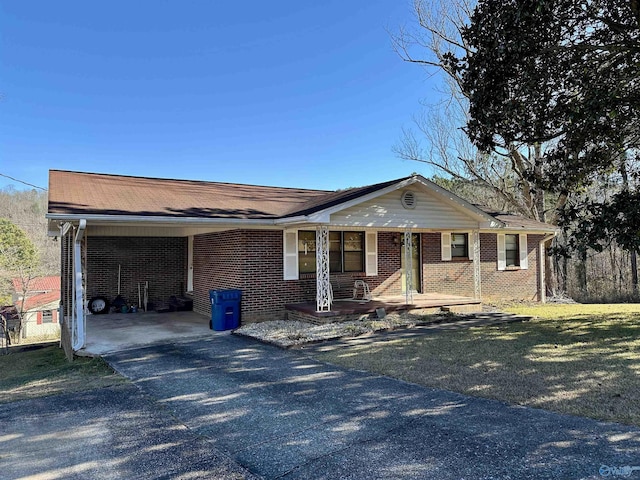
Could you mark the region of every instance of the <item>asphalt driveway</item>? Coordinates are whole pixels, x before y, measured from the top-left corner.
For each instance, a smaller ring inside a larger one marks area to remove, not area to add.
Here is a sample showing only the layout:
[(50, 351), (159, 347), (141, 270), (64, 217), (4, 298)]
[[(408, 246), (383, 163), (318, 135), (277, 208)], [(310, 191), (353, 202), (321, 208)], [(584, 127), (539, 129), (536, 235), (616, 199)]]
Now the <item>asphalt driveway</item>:
[(251, 474), (223, 453), (212, 449), (208, 441), (189, 429), (134, 385), (129, 384), (115, 387), (21, 401), (0, 405), (0, 479), (36, 479), (40, 480), (59, 479), (121, 480), (172, 479), (196, 480), (260, 478)]
[[(524, 479), (548, 479), (603, 478), (601, 473), (612, 473), (611, 467), (640, 466), (640, 429), (604, 423), (430, 389), (387, 378), (320, 363), (300, 352), (282, 350), (234, 336), (221, 336), (171, 345), (158, 345), (107, 355), (106, 360), (120, 372), (133, 380), (143, 393), (155, 401), (158, 409), (170, 412), (176, 421), (205, 442), (212, 458), (230, 458), (253, 473), (268, 478), (334, 479), (341, 478)], [(640, 478), (640, 471), (630, 471), (631, 478)]]
[(631, 469), (640, 465), (640, 429), (572, 417), (422, 387), (387, 378), (320, 363), (298, 351), (286, 351), (227, 334), (170, 345), (155, 345), (110, 354), (106, 359), (119, 371), (131, 379), (133, 384), (0, 405), (0, 479), (249, 479), (253, 478), (318, 479), (556, 479), (640, 477), (640, 471)]

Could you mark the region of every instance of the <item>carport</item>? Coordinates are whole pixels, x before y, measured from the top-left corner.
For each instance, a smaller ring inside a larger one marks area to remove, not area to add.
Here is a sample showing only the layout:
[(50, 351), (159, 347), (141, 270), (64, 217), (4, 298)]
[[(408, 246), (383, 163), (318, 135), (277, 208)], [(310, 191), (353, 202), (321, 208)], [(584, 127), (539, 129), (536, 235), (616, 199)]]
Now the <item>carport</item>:
[[(158, 226), (141, 230), (136, 227), (115, 227), (99, 223), (90, 224), (82, 220), (78, 226), (66, 222), (59, 232), (63, 261), (61, 274), (62, 344), (70, 359), (74, 353), (91, 352), (95, 342), (102, 343), (102, 338), (108, 343), (138, 345), (142, 339), (162, 340), (181, 332), (187, 333), (197, 324), (208, 330), (208, 319), (201, 314), (177, 315), (193, 308), (193, 235), (208, 230), (200, 228)], [(96, 300), (104, 306), (105, 313), (91, 315)], [(178, 322), (174, 329), (169, 325), (173, 320)], [(125, 313), (135, 308), (138, 313)], [(102, 346), (97, 353), (105, 351)], [(115, 304), (118, 298), (122, 304)], [(125, 312), (117, 313), (122, 308)]]
[(126, 314), (118, 313), (102, 315), (86, 315), (87, 329), (85, 347), (75, 353), (81, 356), (94, 356), (121, 351), (136, 347), (158, 343), (171, 343), (183, 341), (188, 339), (205, 338), (209, 336), (229, 334), (229, 332), (217, 332), (209, 329), (209, 318), (191, 311), (179, 312), (160, 313), (154, 312), (130, 313)]

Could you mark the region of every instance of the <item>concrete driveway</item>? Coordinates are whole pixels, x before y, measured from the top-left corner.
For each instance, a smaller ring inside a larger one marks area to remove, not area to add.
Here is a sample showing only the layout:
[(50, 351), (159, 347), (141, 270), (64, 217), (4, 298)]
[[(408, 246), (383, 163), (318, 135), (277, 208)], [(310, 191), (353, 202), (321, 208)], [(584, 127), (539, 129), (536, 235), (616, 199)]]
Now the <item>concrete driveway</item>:
[(87, 315), (87, 332), (85, 348), (79, 351), (78, 355), (91, 356), (102, 355), (106, 353), (156, 343), (173, 343), (187, 339), (202, 338), (229, 334), (229, 332), (217, 332), (209, 329), (209, 318), (191, 311), (185, 312), (172, 312), (166, 313), (146, 312), (122, 314), (118, 313), (103, 315)]
[[(300, 352), (282, 350), (234, 336), (226, 335), (172, 345), (158, 345), (106, 355), (107, 361), (120, 372), (133, 380), (140, 389), (200, 438), (205, 439), (212, 456), (228, 457), (253, 473), (267, 478), (334, 479), (338, 478), (369, 479), (490, 479), (551, 479), (602, 478), (600, 471), (610, 467), (640, 466), (640, 429), (604, 423), (430, 389), (387, 378), (320, 363)], [(640, 478), (640, 472), (632, 471), (630, 476)]]

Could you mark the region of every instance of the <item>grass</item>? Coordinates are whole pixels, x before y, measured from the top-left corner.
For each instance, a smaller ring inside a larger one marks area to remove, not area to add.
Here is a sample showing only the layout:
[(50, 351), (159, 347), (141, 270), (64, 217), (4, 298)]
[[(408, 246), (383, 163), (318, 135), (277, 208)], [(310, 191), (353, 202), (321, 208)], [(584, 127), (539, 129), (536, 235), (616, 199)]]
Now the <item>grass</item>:
[(537, 317), (528, 322), (439, 332), (415, 338), (399, 338), (320, 353), (319, 359), (353, 368), (362, 369), (423, 385), (565, 413), (640, 426), (640, 402), (636, 399), (640, 388), (640, 305), (572, 305), (519, 305), (504, 307), (504, 311)]
[(79, 357), (73, 362), (68, 362), (62, 349), (55, 346), (46, 347), (14, 352), (0, 356), (0, 404), (20, 400), (72, 392), (88, 390), (125, 383), (126, 379), (115, 373), (101, 358), (89, 358)]

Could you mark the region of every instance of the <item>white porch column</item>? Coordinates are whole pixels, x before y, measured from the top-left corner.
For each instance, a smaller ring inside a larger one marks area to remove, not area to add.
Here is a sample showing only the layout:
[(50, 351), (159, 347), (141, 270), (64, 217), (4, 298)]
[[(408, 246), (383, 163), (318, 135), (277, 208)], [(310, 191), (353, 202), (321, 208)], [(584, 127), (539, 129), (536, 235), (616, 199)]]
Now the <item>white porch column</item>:
[(413, 274), (413, 257), (412, 232), (410, 228), (405, 230), (404, 234), (405, 258), (405, 298), (406, 304), (409, 304), (413, 302), (413, 291), (414, 287)]
[(474, 282), (474, 298), (479, 300), (481, 297), (481, 276), (480, 241), (480, 237), (479, 230), (474, 230), (472, 233), (473, 262)]
[(316, 230), (316, 272), (317, 294), (317, 312), (331, 311), (332, 295), (330, 281), (329, 248), (329, 232), (327, 226), (318, 226)]
[(187, 287), (186, 292), (193, 292), (193, 284), (194, 272), (193, 261), (194, 241), (194, 237), (195, 236), (191, 235), (187, 237)]

